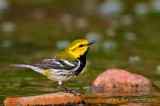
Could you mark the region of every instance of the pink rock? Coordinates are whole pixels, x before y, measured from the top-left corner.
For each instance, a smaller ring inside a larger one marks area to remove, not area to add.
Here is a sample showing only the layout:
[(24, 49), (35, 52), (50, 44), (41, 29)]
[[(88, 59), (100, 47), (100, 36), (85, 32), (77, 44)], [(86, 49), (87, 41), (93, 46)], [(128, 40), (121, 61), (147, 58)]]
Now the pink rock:
[(137, 92), (135, 93), (140, 92), (145, 92), (150, 90), (151, 88), (151, 84), (152, 84), (149, 79), (146, 78), (140, 75), (134, 74), (131, 73), (126, 71), (127, 70), (117, 69), (110, 69), (106, 71), (99, 75), (96, 79), (92, 84), (93, 91), (98, 92), (112, 92), (112, 93), (116, 91), (120, 92), (120, 93)]

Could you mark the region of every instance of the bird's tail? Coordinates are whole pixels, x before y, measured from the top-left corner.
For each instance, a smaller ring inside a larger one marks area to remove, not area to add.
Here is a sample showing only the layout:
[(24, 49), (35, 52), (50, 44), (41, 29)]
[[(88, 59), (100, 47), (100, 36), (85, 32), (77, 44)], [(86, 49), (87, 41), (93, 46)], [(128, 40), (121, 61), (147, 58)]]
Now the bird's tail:
[(37, 72), (41, 73), (42, 74), (46, 73), (45, 72), (44, 70), (38, 67), (26, 64), (11, 64), (11, 66), (21, 67), (30, 68)]
[(11, 64), (11, 66), (21, 67), (32, 68), (34, 67), (32, 65), (22, 64)]

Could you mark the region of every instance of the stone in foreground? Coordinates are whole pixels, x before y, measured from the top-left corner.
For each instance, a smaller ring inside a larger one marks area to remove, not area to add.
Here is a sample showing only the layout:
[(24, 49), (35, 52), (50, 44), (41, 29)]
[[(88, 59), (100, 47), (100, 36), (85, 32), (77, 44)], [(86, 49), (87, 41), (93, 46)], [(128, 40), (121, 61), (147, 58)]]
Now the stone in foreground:
[(34, 105), (35, 106), (43, 106), (41, 105), (45, 106), (58, 105), (72, 105), (81, 104), (85, 104), (84, 100), (81, 95), (76, 96), (70, 93), (60, 92), (56, 93), (55, 93), (40, 95), (36, 96), (22, 97), (13, 98), (9, 98), (4, 101), (5, 106), (30, 106)]
[(140, 75), (134, 74), (131, 73), (126, 71), (127, 70), (117, 69), (110, 69), (106, 71), (99, 75), (96, 79), (92, 84), (92, 87), (94, 92), (105, 92), (109, 93), (109, 95), (117, 94), (117, 92), (122, 93), (120, 94), (125, 93), (127, 94), (132, 93), (138, 93), (136, 92), (146, 93), (150, 90), (153, 85), (154, 84), (150, 82), (150, 80)]

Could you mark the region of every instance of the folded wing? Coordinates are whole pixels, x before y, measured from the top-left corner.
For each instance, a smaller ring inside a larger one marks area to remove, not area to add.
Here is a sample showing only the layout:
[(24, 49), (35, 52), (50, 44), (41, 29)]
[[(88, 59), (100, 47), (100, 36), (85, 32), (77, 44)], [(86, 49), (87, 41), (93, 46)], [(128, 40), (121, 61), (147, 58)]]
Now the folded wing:
[(50, 59), (45, 59), (39, 62), (40, 63), (33, 64), (33, 66), (46, 69), (58, 69), (71, 70), (77, 67), (78, 66), (78, 62), (80, 62), (76, 60), (74, 61), (68, 60), (57, 58), (48, 58)]

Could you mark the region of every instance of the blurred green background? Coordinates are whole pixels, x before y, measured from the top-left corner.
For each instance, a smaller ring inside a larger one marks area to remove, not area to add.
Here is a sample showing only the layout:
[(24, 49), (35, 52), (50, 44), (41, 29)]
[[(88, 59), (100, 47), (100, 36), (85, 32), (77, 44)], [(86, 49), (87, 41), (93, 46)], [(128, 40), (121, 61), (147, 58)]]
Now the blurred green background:
[(34, 63), (46, 58), (54, 56), (61, 51), (74, 40), (81, 39), (96, 40), (95, 46), (91, 47), (87, 57), (88, 63), (88, 68), (83, 74), (76, 78), (65, 83), (64, 84), (69, 87), (77, 90), (83, 94), (88, 94), (92, 92), (89, 89), (93, 80), (102, 72), (111, 68), (118, 68), (125, 69), (131, 72), (143, 75), (147, 77), (157, 84), (160, 84), (160, 0), (136, 0), (132, 1), (126, 0), (57, 0), (0, 0), (0, 77), (0, 102), (3, 102), (4, 99), (10, 97), (33, 95), (55, 92), (61, 90), (57, 83), (49, 80), (40, 74), (25, 68), (21, 68), (11, 67), (10, 64), (15, 63), (26, 63), (24, 64)]

